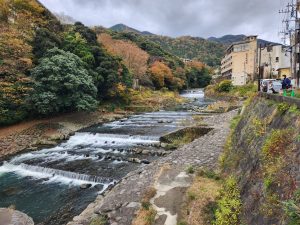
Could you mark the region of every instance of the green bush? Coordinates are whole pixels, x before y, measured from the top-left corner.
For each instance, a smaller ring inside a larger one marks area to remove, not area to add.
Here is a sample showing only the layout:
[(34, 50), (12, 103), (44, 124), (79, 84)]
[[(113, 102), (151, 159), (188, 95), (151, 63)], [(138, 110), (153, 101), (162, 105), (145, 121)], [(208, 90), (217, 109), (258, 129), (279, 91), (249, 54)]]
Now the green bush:
[(215, 213), (216, 219), (215, 225), (240, 225), (241, 223), (239, 218), (241, 211), (242, 206), (240, 196), (240, 191), (237, 182), (235, 178), (231, 176), (231, 177), (227, 178), (221, 192), (220, 198), (217, 202), (217, 209)]
[(292, 199), (288, 201), (283, 203), (285, 212), (288, 218), (288, 225), (296, 225), (300, 224), (300, 189), (298, 189), (295, 194), (293, 199)]
[(258, 88), (257, 89), (257, 85), (253, 84), (248, 84), (246, 85), (233, 87), (232, 90), (233, 94), (236, 94), (241, 97), (250, 97), (248, 96), (252, 94), (252, 93), (256, 93)]
[(218, 92), (230, 92), (232, 90), (234, 86), (233, 87), (232, 81), (228, 80), (223, 80), (225, 81), (220, 82), (217, 87), (216, 86)]
[(32, 70), (32, 76), (35, 80), (34, 87), (34, 92), (31, 98), (34, 110), (39, 114), (48, 115), (53, 113), (73, 111), (84, 111), (96, 109), (98, 101), (96, 101), (97, 91), (92, 78), (85, 68), (83, 63), (77, 55), (55, 48), (48, 51), (46, 55), (38, 66)]
[(102, 216), (99, 216), (93, 219), (92, 220), (90, 224), (91, 225), (108, 225), (108, 222), (106, 217)]

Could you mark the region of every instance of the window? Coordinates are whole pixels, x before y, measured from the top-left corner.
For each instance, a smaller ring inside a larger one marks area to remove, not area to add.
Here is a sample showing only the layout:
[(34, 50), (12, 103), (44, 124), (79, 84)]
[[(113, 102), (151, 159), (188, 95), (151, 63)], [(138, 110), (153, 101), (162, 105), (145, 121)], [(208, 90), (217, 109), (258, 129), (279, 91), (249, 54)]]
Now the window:
[(278, 64), (279, 60), (279, 57), (276, 57), (276, 61)]

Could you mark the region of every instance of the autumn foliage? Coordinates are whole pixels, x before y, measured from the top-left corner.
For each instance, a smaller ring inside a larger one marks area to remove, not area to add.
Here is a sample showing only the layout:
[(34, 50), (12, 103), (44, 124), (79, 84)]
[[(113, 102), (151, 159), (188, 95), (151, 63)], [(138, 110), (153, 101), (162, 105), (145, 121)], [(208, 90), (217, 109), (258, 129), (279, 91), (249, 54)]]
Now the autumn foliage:
[(114, 55), (121, 57), (123, 61), (128, 68), (133, 74), (136, 79), (141, 79), (146, 73), (148, 67), (147, 63), (149, 58), (149, 54), (141, 49), (136, 45), (133, 43), (129, 41), (118, 40), (114, 39), (108, 34), (103, 33), (98, 36), (98, 38), (99, 42), (104, 45), (107, 50)]
[(149, 72), (151, 75), (152, 80), (156, 88), (161, 89), (159, 88), (167, 87), (171, 89), (181, 89), (184, 85), (185, 82), (182, 79), (175, 77), (172, 71), (167, 65), (162, 62), (158, 61), (155, 61), (151, 67), (150, 66)]

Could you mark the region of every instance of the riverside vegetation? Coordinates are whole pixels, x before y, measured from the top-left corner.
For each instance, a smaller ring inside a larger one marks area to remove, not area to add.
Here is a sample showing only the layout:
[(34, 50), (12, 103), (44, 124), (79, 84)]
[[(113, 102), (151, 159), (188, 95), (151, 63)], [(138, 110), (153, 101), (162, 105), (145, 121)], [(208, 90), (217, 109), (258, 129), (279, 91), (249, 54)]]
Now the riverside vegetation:
[[(203, 87), (210, 83), (210, 69), (203, 64), (197, 63), (186, 65), (176, 56), (166, 51), (159, 45), (138, 35), (133, 34), (102, 31), (98, 28), (94, 29), (89, 28), (78, 22), (73, 25), (63, 25), (45, 8), (36, 0), (0, 0), (0, 114), (0, 125), (12, 124), (28, 118), (53, 115), (65, 112), (84, 111), (94, 111), (103, 102), (109, 102), (127, 104), (132, 100), (132, 91), (133, 83), (138, 80), (141, 87), (158, 90), (165, 89), (177, 92), (187, 87)], [(118, 48), (113, 48), (114, 44)]]

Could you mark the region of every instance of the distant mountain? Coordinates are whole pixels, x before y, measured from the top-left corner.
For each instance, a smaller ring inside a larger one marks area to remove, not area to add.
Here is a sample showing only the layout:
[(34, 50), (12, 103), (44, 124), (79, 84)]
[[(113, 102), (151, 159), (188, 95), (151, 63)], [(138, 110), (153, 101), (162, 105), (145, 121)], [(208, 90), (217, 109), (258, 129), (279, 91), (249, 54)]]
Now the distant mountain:
[(140, 31), (135, 29), (123, 24), (119, 24), (115, 25), (109, 28), (111, 30), (117, 32), (130, 32), (139, 34), (144, 35), (154, 35), (150, 32), (146, 31)]
[[(248, 36), (241, 34), (239, 35), (226, 35), (219, 38), (213, 37), (208, 38), (207, 40), (223, 44), (228, 46), (235, 42), (238, 42), (243, 40)], [(258, 39), (258, 44), (279, 44), (277, 43), (276, 43), (268, 41), (262, 39)]]

